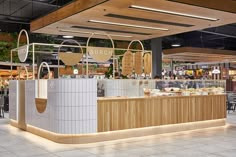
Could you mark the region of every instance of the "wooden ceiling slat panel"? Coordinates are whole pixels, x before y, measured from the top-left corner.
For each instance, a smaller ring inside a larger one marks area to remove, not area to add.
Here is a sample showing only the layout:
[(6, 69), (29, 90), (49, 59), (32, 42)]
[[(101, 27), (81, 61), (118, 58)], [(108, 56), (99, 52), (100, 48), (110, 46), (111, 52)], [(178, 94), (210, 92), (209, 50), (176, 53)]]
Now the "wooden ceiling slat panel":
[(204, 48), (183, 47), (180, 48), (168, 49), (163, 51), (164, 57), (162, 58), (167, 59), (171, 59), (177, 61), (200, 62), (217, 62), (232, 61), (236, 61), (236, 51), (225, 50), (221, 50)]
[[(84, 26), (98, 28), (104, 28), (116, 30), (122, 30), (130, 32), (138, 32), (149, 33), (153, 35), (131, 35), (133, 37), (128, 39), (119, 37), (113, 37), (113, 39), (122, 40), (130, 40), (137, 39), (142, 40), (165, 36), (196, 30), (219, 26), (235, 22), (236, 14), (215, 10), (199, 7), (174, 2), (165, 0), (119, 0), (78, 0), (46, 16), (32, 22), (31, 25), (31, 31), (38, 33), (65, 35), (65, 33), (59, 32), (58, 27), (61, 27), (70, 29), (71, 26)], [(174, 15), (148, 11), (130, 8), (130, 5), (137, 5), (160, 9), (185, 13), (202, 16), (220, 19), (217, 21), (211, 21), (200, 19), (193, 18)], [(136, 25), (141, 25), (148, 26), (166, 28), (170, 30), (168, 31), (152, 30), (140, 28), (136, 28), (103, 24), (87, 22), (92, 19), (97, 20), (124, 23)], [(106, 14), (115, 14), (154, 20), (164, 21), (168, 22), (177, 23), (190, 24), (195, 26), (189, 27), (184, 27), (157, 23), (153, 23), (146, 21), (125, 19), (112, 17), (107, 17)], [(81, 34), (77, 33), (76, 36), (83, 36), (88, 37), (89, 35)], [(208, 1), (201, 0), (201, 3), (208, 5)], [(229, 5), (231, 1), (228, 0), (223, 3)], [(87, 30), (81, 29), (75, 29), (78, 31), (85, 31)], [(106, 33), (117, 34), (112, 32), (107, 31)], [(125, 35), (130, 35), (129, 33), (122, 33)], [(97, 32), (95, 30), (91, 32)]]
[(75, 14), (85, 10), (89, 8), (104, 2), (108, 0), (75, 0), (74, 2), (67, 5), (45, 16), (41, 18), (35, 20), (31, 22), (31, 31), (33, 31), (37, 29), (39, 29), (53, 23), (64, 19)]
[(168, 0), (170, 1), (177, 2), (185, 4), (193, 5), (201, 7), (205, 7), (206, 8), (219, 10), (229, 12), (236, 13), (236, 9), (235, 11), (236, 5), (236, 1), (232, 0), (203, 0), (205, 1), (201, 0), (190, 0), (192, 1), (188, 0)]

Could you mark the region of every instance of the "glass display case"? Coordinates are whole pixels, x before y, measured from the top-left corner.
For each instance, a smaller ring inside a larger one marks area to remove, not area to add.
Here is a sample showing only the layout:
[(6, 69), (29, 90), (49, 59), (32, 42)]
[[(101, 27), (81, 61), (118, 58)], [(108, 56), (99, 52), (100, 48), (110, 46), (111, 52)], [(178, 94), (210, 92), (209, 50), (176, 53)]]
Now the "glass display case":
[(224, 80), (111, 80), (107, 80), (103, 79), (105, 80), (98, 80), (97, 85), (98, 98), (99, 97), (110, 97), (114, 96), (137, 97), (141, 97), (146, 95), (159, 96), (163, 96), (182, 95), (186, 96), (191, 95), (204, 95), (221, 94), (225, 92), (226, 86), (226, 81)]

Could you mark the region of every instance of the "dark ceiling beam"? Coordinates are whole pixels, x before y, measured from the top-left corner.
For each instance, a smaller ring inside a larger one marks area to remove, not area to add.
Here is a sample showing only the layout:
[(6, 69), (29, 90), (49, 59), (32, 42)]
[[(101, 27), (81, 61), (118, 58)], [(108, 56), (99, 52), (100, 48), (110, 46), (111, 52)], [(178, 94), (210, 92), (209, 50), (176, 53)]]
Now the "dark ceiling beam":
[(30, 18), (26, 17), (15, 16), (3, 14), (0, 14), (0, 17), (4, 17), (9, 18), (9, 17), (16, 18), (20, 20), (22, 19), (23, 22), (28, 21), (30, 21)]
[(236, 36), (226, 34), (214, 32), (202, 30), (199, 30), (199, 32), (201, 32), (211, 34), (222, 36), (232, 38), (236, 38)]
[(228, 38), (224, 36), (214, 35), (212, 36), (205, 37), (201, 38), (205, 41), (206, 40), (215, 40)]
[(0, 19), (0, 22), (9, 23), (23, 24), (27, 25), (31, 24), (28, 22), (18, 21), (6, 20)]
[(44, 5), (52, 7), (56, 7), (58, 8), (61, 6), (52, 4), (49, 2), (49, 3), (37, 1), (33, 0), (35, 1), (29, 0), (23, 0), (21, 1), (25, 1), (37, 4)]

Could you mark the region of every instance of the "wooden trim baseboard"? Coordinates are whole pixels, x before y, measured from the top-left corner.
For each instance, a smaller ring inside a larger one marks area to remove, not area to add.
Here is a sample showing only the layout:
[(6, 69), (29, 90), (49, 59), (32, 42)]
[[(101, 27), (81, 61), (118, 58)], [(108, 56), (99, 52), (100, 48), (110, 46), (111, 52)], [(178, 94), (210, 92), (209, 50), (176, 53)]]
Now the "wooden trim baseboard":
[[(105, 132), (89, 134), (60, 134), (41, 129), (30, 125), (27, 125), (26, 131), (58, 143), (69, 144), (82, 144), (98, 142), (114, 140), (121, 139), (137, 137), (153, 135), (161, 134), (178, 132), (185, 131), (189, 131), (199, 129), (204, 129), (213, 127), (217, 127), (224, 126), (226, 120), (224, 119), (218, 119), (216, 120), (212, 120), (195, 122), (176, 124), (158, 126), (141, 128), (124, 130)], [(10, 124), (13, 126), (18, 127), (18, 123), (16, 121), (12, 120), (11, 119)]]

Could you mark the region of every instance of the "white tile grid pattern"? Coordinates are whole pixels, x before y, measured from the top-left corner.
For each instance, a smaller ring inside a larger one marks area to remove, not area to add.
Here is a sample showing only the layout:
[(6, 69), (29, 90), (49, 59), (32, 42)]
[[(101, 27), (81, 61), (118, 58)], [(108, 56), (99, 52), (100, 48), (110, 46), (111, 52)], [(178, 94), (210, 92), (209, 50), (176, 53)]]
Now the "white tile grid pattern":
[[(52, 131), (54, 130), (53, 125), (50, 125), (51, 119), (52, 118), (53, 118), (50, 112), (51, 107), (48, 102), (47, 105), (46, 110), (42, 113), (38, 113), (37, 108), (36, 110), (35, 100), (37, 85), (37, 80), (36, 82), (32, 80), (28, 80), (25, 84), (25, 90), (26, 94), (25, 96), (26, 114), (26, 123), (31, 125), (37, 127), (47, 130)], [(41, 86), (41, 81), (40, 84)]]
[(36, 109), (34, 100), (35, 90), (35, 86), (34, 81), (27, 81), (26, 86), (26, 122), (29, 124), (40, 128), (58, 133), (67, 134), (76, 134), (91, 133), (95, 133), (97, 129), (97, 91), (96, 80), (92, 79), (88, 80), (84, 79), (75, 79), (73, 80), (61, 79), (59, 80), (48, 80), (48, 99), (47, 108), (44, 113), (38, 113)]
[[(104, 82), (105, 92), (105, 96), (122, 96), (135, 97), (139, 97), (144, 95), (143, 90), (143, 88), (147, 88), (154, 89), (155, 87), (155, 80), (120, 80), (116, 79), (118, 80), (97, 80), (103, 82)], [(148, 84), (147, 84), (143, 82), (148, 82)]]
[(72, 80), (62, 79), (58, 81), (57, 85), (59, 90), (54, 93), (57, 98), (58, 102), (56, 105), (57, 114), (56, 116), (57, 132), (63, 134), (67, 133), (72, 134), (95, 133), (97, 129), (97, 95), (96, 97), (97, 91), (97, 80), (93, 79), (76, 79)]
[(19, 81), (15, 80), (10, 80), (9, 83), (9, 118), (15, 120), (17, 120), (16, 110), (17, 110), (16, 104), (17, 102), (17, 82)]

